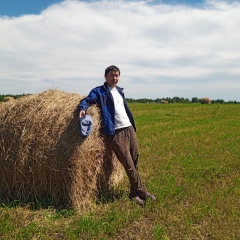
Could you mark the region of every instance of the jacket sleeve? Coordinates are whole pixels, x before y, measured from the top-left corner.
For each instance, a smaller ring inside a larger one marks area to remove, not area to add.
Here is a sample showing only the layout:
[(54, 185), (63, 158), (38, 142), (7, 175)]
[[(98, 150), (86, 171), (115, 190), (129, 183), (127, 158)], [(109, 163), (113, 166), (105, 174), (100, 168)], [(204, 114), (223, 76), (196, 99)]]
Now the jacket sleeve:
[(97, 93), (96, 89), (95, 89), (91, 90), (91, 91), (88, 96), (81, 100), (78, 106), (79, 111), (83, 110), (87, 111), (87, 110), (92, 104), (96, 104), (97, 102)]

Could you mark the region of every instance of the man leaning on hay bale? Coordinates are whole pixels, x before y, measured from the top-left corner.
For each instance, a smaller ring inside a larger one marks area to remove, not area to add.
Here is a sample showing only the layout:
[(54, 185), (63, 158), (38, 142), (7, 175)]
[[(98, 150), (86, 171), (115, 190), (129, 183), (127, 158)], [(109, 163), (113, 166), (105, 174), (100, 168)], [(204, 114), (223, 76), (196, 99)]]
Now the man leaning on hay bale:
[(153, 200), (157, 200), (155, 196), (149, 193), (147, 189), (143, 185), (140, 178), (138, 170), (138, 160), (139, 156), (137, 138), (135, 133), (136, 129), (133, 116), (124, 97), (123, 88), (118, 87), (117, 84), (120, 78), (120, 71), (118, 67), (112, 65), (106, 68), (104, 78), (105, 76), (106, 81), (103, 85), (92, 89), (87, 97), (81, 100), (79, 107), (79, 117), (81, 118), (85, 116), (88, 108), (93, 104), (98, 104), (101, 110), (102, 126), (103, 133), (106, 137), (106, 141), (113, 150), (124, 168), (130, 181), (130, 191), (129, 198), (135, 201), (141, 205), (143, 205), (148, 197)]

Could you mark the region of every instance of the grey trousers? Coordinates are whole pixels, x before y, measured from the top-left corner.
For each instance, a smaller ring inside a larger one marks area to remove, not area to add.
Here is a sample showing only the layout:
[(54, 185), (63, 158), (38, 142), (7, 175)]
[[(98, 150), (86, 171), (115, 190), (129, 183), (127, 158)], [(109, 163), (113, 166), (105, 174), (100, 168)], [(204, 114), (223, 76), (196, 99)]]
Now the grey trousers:
[(130, 127), (116, 130), (116, 132), (114, 136), (106, 136), (107, 143), (112, 149), (123, 166), (126, 172), (130, 182), (130, 192), (129, 197), (132, 198), (139, 196), (143, 199), (145, 200), (146, 198), (147, 190), (143, 185), (140, 178), (138, 170), (138, 160), (139, 156), (138, 145), (137, 137), (134, 129), (131, 125)]

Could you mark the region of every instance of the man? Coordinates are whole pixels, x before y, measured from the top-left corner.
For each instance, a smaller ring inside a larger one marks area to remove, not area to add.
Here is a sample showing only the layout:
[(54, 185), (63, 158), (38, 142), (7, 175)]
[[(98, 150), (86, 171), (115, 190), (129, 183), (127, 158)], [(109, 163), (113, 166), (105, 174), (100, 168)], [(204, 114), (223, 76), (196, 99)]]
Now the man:
[(105, 76), (106, 81), (103, 85), (92, 89), (88, 96), (82, 100), (79, 105), (79, 117), (83, 117), (86, 113), (87, 109), (93, 104), (98, 104), (101, 110), (102, 126), (103, 134), (106, 135), (106, 141), (110, 146), (125, 169), (131, 185), (130, 190), (129, 198), (134, 200), (142, 206), (148, 197), (154, 200), (156, 200), (155, 196), (149, 193), (142, 183), (138, 171), (138, 156), (139, 158), (137, 138), (135, 133), (136, 129), (133, 116), (127, 104), (124, 96), (123, 89), (117, 86), (120, 76), (120, 69), (113, 65), (106, 68), (104, 78)]

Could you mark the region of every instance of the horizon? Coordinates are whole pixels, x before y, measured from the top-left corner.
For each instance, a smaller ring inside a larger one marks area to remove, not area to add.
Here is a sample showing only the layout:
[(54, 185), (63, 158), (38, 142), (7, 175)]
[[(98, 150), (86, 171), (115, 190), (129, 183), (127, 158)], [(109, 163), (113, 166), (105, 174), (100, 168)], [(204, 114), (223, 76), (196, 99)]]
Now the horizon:
[[(209, 97), (204, 97), (200, 98), (195, 96), (196, 97), (186, 98), (182, 96), (175, 96), (173, 97), (163, 97), (151, 98), (147, 98), (143, 97), (137, 98), (126, 97), (126, 100), (131, 100), (135, 101), (144, 100), (154, 101), (161, 100), (171, 100), (175, 98), (177, 98), (181, 99), (186, 100), (188, 99), (190, 103), (195, 98), (197, 98), (199, 102), (203, 99)], [(2, 102), (1, 97), (14, 97), (18, 98), (18, 97), (31, 95), (33, 95), (29, 93), (15, 94), (7, 93), (9, 94), (1, 94), (0, 92), (0, 102), (1, 100)], [(222, 99), (225, 103), (234, 102), (240, 103), (236, 100), (232, 100), (226, 101), (222, 98), (215, 99), (211, 99), (209, 98), (210, 101), (222, 101)], [(37, 92), (36, 94), (38, 94)]]

